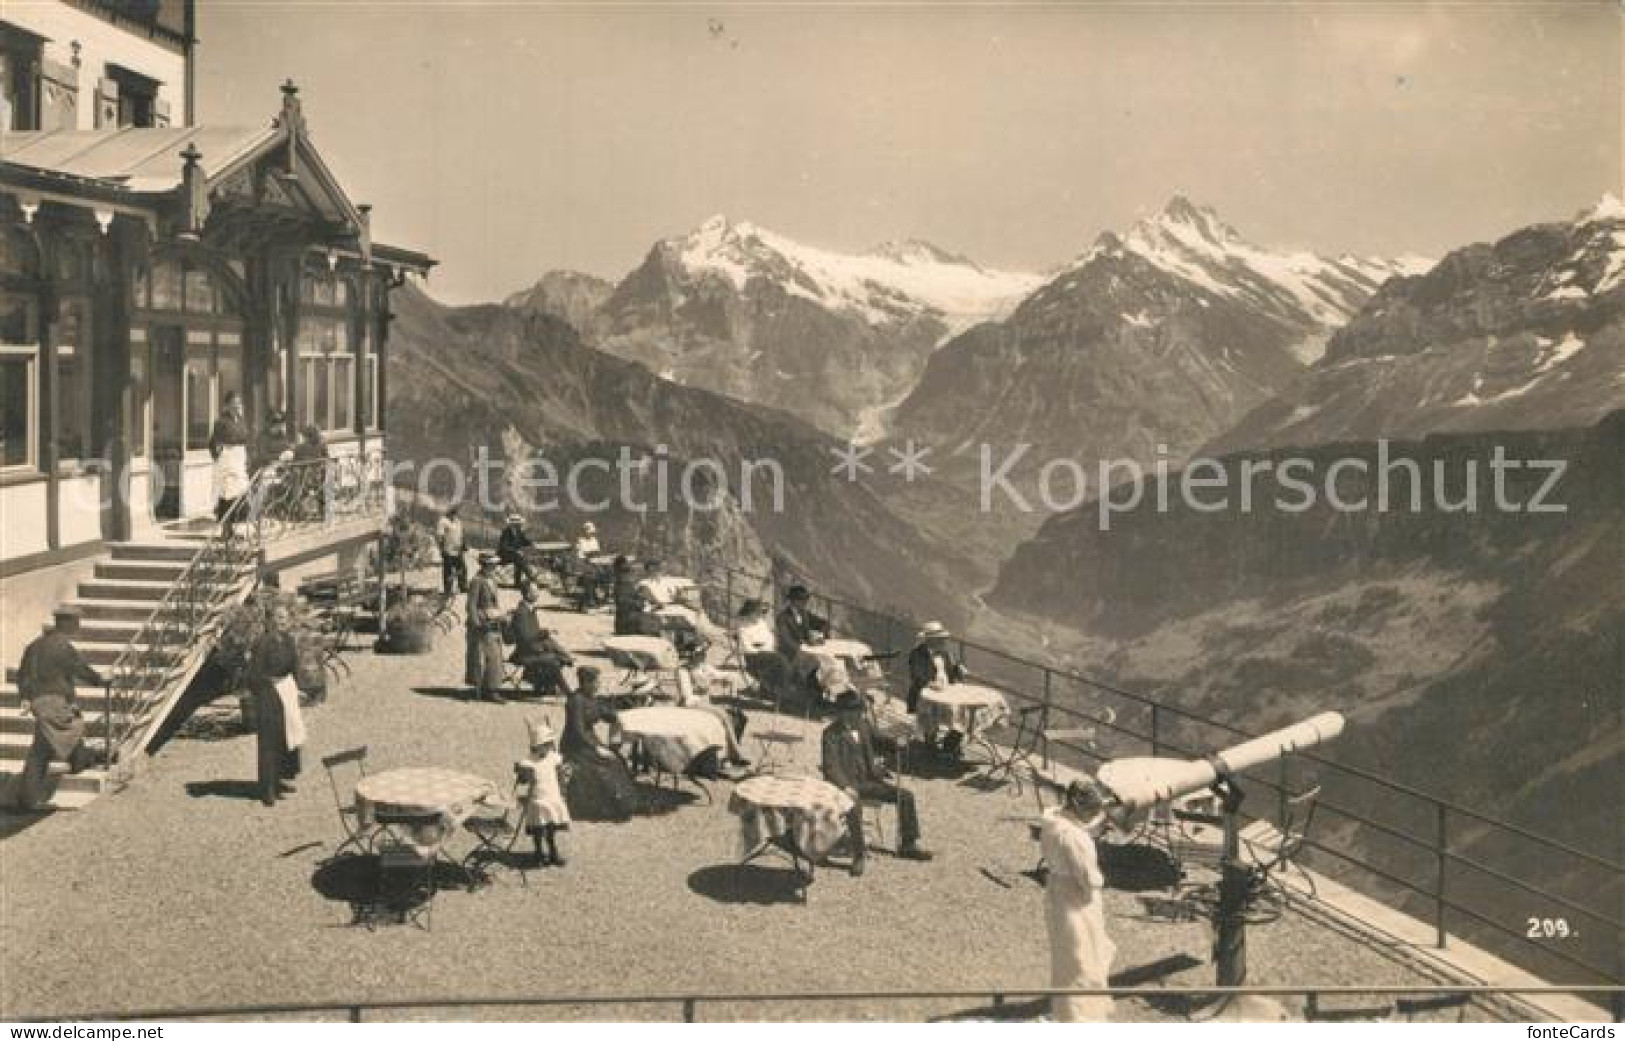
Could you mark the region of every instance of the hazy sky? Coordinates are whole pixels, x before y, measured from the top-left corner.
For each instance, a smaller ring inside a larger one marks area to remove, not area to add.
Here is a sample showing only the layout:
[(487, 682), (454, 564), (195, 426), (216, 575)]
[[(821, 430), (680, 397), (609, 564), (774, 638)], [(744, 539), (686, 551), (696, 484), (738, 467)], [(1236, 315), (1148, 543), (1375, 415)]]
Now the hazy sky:
[(890, 238), (921, 237), (990, 265), (1044, 270), (1081, 252), (1102, 229), (1124, 227), (1181, 190), (1260, 243), (1371, 254), (1433, 254), (1583, 208), (1621, 184), (1621, 5), (1613, 0), (1536, 5), (1361, 4), (906, 6), (575, 5), (200, 0), (199, 122), (260, 124), (275, 113), (284, 77), (298, 81), (316, 142), (357, 201), (375, 203), (380, 237), (439, 257), (430, 292), (458, 303), (499, 297), (560, 266), (618, 278), (637, 264), (655, 239), (683, 232), (717, 211), (829, 248), (860, 249)]

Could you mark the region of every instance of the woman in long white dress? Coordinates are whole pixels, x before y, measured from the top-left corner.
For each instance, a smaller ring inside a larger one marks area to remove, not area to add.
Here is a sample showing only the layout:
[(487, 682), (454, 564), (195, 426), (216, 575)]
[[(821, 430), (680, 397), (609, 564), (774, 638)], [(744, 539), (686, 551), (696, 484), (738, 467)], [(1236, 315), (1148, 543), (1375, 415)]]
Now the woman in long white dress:
[[(1046, 922), (1051, 954), (1051, 987), (1058, 988), (1107, 987), (1115, 946), (1106, 931), (1104, 904), (1104, 879), (1099, 866), (1095, 836), (1106, 821), (1101, 794), (1091, 786), (1075, 782), (1068, 789), (1064, 805), (1046, 813), (1040, 832), (1041, 851), (1048, 868), (1046, 884)], [(1074, 996), (1051, 998), (1051, 1013), (1057, 1022), (1108, 1021), (1112, 1015), (1112, 999), (1108, 996)]]
[(567, 858), (560, 852), (557, 842), (558, 833), (569, 829), (571, 817), (561, 791), (559, 771), (563, 761), (557, 749), (557, 738), (545, 720), (535, 719), (527, 721), (531, 751), (530, 759), (517, 764), (522, 825), (531, 838), (535, 847), (534, 861), (539, 866), (565, 866)]

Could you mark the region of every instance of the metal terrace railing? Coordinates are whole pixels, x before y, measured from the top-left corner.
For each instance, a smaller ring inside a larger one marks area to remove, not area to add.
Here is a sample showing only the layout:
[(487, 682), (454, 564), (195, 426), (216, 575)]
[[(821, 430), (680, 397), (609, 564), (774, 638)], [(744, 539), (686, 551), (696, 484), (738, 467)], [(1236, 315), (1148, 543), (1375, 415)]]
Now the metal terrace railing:
[[(1454, 932), (1543, 977), (1613, 985), (1625, 977), (1625, 927), (1616, 910), (1625, 900), (1625, 864), (1321, 754), (1295, 753), (1242, 776), (1252, 797), (1246, 815), (1285, 824), (1291, 799), (1319, 783), (1316, 831), (1304, 843), (1318, 871), (1432, 926), (1434, 945), (1442, 948)], [(1004, 691), (1018, 705), (1043, 705), (1051, 729), (1093, 728), (1096, 740), (1047, 742), (1044, 757), (1072, 770), (1129, 755), (1198, 757), (1256, 735), (1160, 700), (973, 640), (958, 639), (958, 647), (976, 678)], [(885, 651), (910, 648), (919, 621), (817, 592), (814, 601), (838, 628)], [(731, 620), (741, 600), (753, 597), (776, 603), (780, 580), (704, 558), (686, 564), (709, 593), (713, 616)], [(500, 524), (480, 511), (466, 510), (463, 519), (470, 542), (494, 544)], [(559, 515), (529, 511), (526, 520), (557, 528)], [(663, 553), (661, 545), (625, 547), (630, 554)], [(419, 500), (413, 505), (428, 520), (433, 511)]]
[[(700, 1022), (702, 1010), (744, 1006), (797, 1004), (825, 1007), (840, 1003), (891, 1005), (923, 1001), (980, 1003), (938, 1018), (978, 1020), (1036, 1018), (1042, 1010), (1013, 1004), (1012, 999), (1046, 999), (1053, 996), (1109, 996), (1117, 1000), (1141, 998), (1182, 1008), (1187, 1019), (1200, 1019), (1222, 1009), (1222, 1002), (1245, 996), (1275, 999), (1299, 998), (1305, 1019), (1409, 1019), (1431, 1015), (1462, 1016), (1468, 1004), (1504, 1003), (1521, 998), (1581, 995), (1602, 1005), (1619, 998), (1620, 988), (1599, 986), (1345, 986), (1308, 986), (1041, 988), (1007, 988), (776, 992), (688, 992), (603, 995), (420, 998), (326, 1003), (290, 1003), (78, 1013), (18, 1020), (22, 1022), (113, 1022), (284, 1017), (339, 1016), (351, 1023), (365, 1022), (369, 1013), (453, 1012), (463, 1019), (473, 1009), (623, 1009), (666, 1007), (676, 1022)], [(1503, 1018), (1523, 1019), (1521, 1006), (1499, 1012)], [(1358, 1006), (1341, 1003), (1361, 999)]]
[(214, 643), (225, 609), (245, 597), (266, 547), (284, 539), (375, 516), (382, 522), (385, 509), (384, 461), (381, 451), (335, 458), (275, 463), (257, 471), (248, 489), (206, 539), (116, 659), (109, 672), (105, 720), (106, 732), (105, 759), (109, 772), (150, 728), (166, 697), (190, 678)]
[[(1250, 817), (1270, 819), (1284, 828), (1291, 799), (1315, 785), (1321, 785), (1316, 830), (1305, 842), (1319, 871), (1410, 915), (1431, 922), (1436, 947), (1454, 932), (1543, 977), (1612, 985), (1621, 982), (1625, 925), (1617, 915), (1625, 867), (1619, 862), (1321, 754), (1298, 752), (1242, 776), (1253, 799), (1244, 808)], [(1127, 755), (1199, 757), (1257, 735), (1153, 698), (968, 639), (956, 640), (969, 672), (1022, 705), (1041, 705), (1052, 729), (1093, 729), (1095, 741), (1059, 741), (1044, 749), (1045, 759), (1076, 769)], [(815, 592), (815, 603), (840, 631), (862, 637), (878, 649), (897, 651), (912, 647), (917, 621)], [(776, 600), (774, 579), (723, 566), (704, 577), (724, 618), (731, 618), (744, 598)]]

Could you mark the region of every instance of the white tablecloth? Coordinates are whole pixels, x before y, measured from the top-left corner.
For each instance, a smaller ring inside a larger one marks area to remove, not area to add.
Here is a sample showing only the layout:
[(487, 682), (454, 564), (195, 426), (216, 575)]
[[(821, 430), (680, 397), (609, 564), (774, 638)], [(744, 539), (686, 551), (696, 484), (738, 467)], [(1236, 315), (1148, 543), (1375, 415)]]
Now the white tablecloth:
[(403, 768), (367, 775), (358, 782), (355, 789), (355, 803), (358, 821), (365, 827), (374, 822), (377, 811), (440, 815), (439, 827), (417, 829), (410, 839), (422, 849), (436, 848), (465, 821), (480, 804), (501, 801), (496, 786), (479, 776), (438, 768)]
[(604, 649), (615, 664), (623, 668), (654, 671), (678, 668), (680, 663), (674, 647), (662, 637), (639, 635), (608, 636), (603, 642)]
[(956, 730), (971, 739), (1008, 717), (1009, 711), (1005, 698), (999, 691), (981, 685), (958, 683), (939, 689), (928, 687), (921, 691), (918, 709), (918, 717), (922, 731), (930, 735), (943, 730)]
[(866, 660), (873, 652), (872, 647), (863, 641), (845, 638), (832, 638), (817, 644), (805, 644), (798, 649), (794, 668), (798, 676), (812, 676), (818, 679), (827, 694), (832, 693), (831, 677), (845, 673), (848, 678), (855, 680), (861, 677), (873, 678), (881, 675), (878, 663)]
[(681, 773), (699, 753), (708, 748), (727, 748), (727, 736), (722, 722), (713, 714), (695, 709), (666, 706), (655, 706), (625, 710), (617, 715), (623, 737), (640, 739), (645, 750), (664, 769), (674, 773)]
[(828, 783), (814, 778), (761, 775), (739, 783), (734, 789), (729, 808), (741, 821), (742, 855), (748, 855), (771, 838), (789, 834), (803, 854), (815, 860), (821, 859), (846, 832), (848, 814), (854, 803), (843, 791)]

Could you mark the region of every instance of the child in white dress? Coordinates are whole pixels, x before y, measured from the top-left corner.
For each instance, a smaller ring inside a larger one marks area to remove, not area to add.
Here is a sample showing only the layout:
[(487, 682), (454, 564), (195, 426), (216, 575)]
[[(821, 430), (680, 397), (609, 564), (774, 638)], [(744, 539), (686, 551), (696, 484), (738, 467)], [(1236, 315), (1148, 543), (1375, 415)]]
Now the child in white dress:
[(557, 748), (557, 738), (546, 721), (533, 719), (526, 722), (530, 737), (531, 758), (515, 764), (523, 826), (535, 845), (535, 861), (540, 866), (563, 866), (567, 863), (557, 846), (557, 833), (568, 829), (571, 817), (561, 791), (559, 772), (562, 760)]

